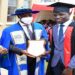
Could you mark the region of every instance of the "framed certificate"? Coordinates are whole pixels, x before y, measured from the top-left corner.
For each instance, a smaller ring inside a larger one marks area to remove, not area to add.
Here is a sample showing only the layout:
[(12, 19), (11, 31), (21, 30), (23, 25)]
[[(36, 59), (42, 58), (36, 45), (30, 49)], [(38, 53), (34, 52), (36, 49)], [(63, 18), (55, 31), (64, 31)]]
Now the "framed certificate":
[(45, 46), (44, 48), (45, 42), (45, 40), (29, 40), (28, 43), (28, 48), (27, 49), (28, 53), (32, 55), (37, 57), (38, 56), (39, 56), (45, 52)]

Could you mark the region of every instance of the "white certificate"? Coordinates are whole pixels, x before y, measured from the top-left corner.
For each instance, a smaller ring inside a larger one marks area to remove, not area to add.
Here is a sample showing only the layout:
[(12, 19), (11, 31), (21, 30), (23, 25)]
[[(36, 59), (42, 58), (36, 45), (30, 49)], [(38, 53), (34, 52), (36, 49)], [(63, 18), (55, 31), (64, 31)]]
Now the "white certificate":
[(2, 75), (8, 75), (8, 70), (3, 68), (0, 68), (1, 74)]
[(44, 53), (45, 51), (45, 46), (44, 48), (45, 42), (45, 40), (29, 40), (28, 43), (29, 41), (28, 50), (27, 48), (28, 53), (32, 55), (37, 57), (38, 56)]

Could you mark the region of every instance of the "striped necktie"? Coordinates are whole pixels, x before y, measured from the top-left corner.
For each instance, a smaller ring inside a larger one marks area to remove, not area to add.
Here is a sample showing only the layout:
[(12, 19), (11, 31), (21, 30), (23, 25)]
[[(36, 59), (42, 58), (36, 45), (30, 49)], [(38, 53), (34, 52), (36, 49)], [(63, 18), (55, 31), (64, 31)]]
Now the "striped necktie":
[(33, 39), (33, 32), (28, 28), (30, 27), (26, 26), (31, 39)]

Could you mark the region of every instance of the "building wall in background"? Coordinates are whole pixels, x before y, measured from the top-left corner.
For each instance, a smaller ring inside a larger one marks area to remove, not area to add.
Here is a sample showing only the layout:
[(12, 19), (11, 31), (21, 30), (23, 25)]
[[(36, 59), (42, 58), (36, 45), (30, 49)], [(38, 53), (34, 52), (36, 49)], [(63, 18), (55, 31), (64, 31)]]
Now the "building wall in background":
[[(0, 25), (4, 27), (11, 24), (15, 23), (18, 19), (15, 17), (10, 17), (9, 15), (13, 13), (15, 13), (13, 12), (17, 9), (15, 8), (21, 8), (19, 7), (25, 6), (27, 8), (32, 8), (30, 7), (34, 4), (32, 3), (42, 3), (46, 2), (44, 3), (48, 2), (52, 2), (61, 1), (66, 2), (68, 1), (66, 0), (0, 0)], [(70, 0), (68, 2), (70, 2), (75, 3), (75, 1), (73, 0), (74, 1)]]
[(31, 1), (33, 0), (0, 0), (0, 25), (4, 27), (11, 24), (15, 23), (17, 20), (17, 18), (15, 17), (11, 17), (10, 14), (14, 13), (16, 9), (17, 8), (21, 8), (19, 7), (25, 6), (26, 8), (30, 8), (31, 6)]

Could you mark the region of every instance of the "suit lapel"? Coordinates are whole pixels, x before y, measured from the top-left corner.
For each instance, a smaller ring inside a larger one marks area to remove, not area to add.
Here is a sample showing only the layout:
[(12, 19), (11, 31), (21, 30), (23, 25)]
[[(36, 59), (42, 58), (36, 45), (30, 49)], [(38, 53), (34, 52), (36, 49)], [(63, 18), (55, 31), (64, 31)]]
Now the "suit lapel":
[(58, 42), (58, 26), (56, 24), (53, 28), (53, 33), (54, 41)]
[(68, 27), (67, 25), (64, 29), (63, 36), (60, 41), (61, 43), (63, 41), (65, 37), (65, 33)]

